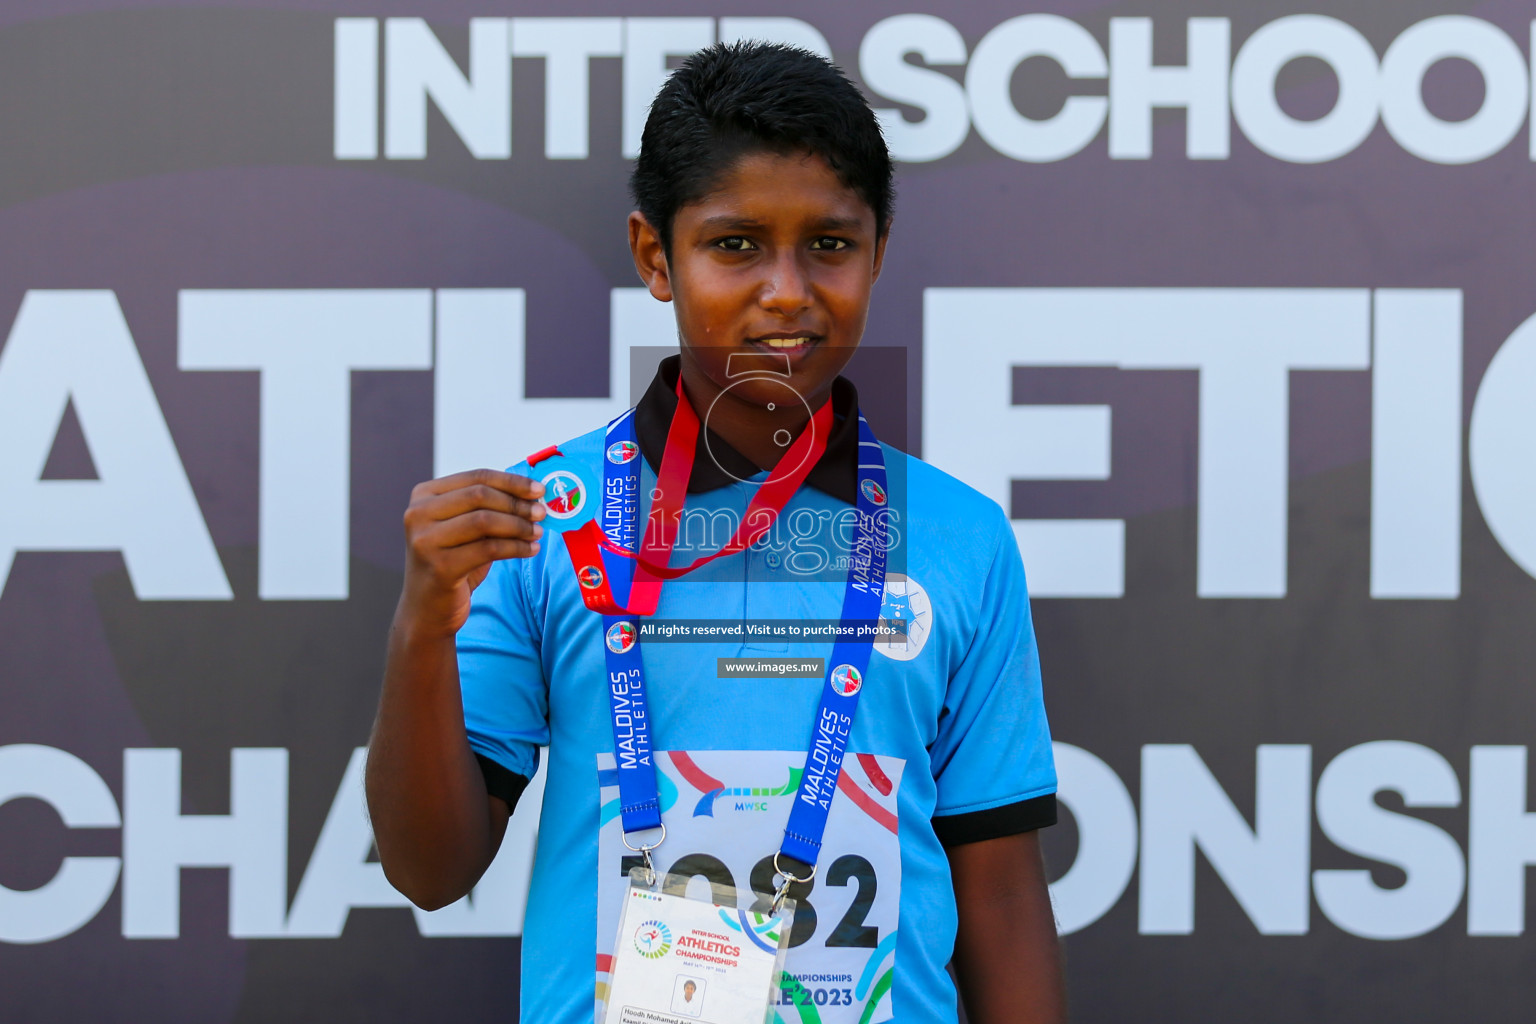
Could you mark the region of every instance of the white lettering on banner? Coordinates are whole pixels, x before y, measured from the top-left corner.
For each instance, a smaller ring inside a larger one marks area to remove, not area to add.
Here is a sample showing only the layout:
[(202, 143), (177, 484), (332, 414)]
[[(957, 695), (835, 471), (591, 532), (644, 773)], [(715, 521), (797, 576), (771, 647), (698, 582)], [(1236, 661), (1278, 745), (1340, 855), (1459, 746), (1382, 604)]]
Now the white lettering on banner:
[(511, 157), (511, 50), (507, 18), (471, 18), (469, 24), (469, 73), (466, 78), (422, 18), (388, 18), (385, 23), (385, 151), (390, 159), (421, 159), (426, 156), (427, 102), (430, 97), (474, 157), (482, 159)]
[(265, 599), (345, 599), (348, 595), (350, 452), (350, 375), (353, 370), (422, 370), (432, 368), (431, 292), (424, 290), (313, 290), (182, 291), (179, 296), (179, 367), (183, 370), (259, 371), (261, 375), (259, 595)]
[[(1369, 365), (1369, 295), (1361, 289), (955, 289), (927, 289), (924, 304), (924, 450), (929, 460), (1009, 507), (1009, 480), (1041, 478), (1024, 443), (1006, 458), (969, 442), (976, 433), (1017, 437), (1021, 424), (1011, 403), (1012, 366), (1111, 366), (1126, 369), (1190, 369), (1200, 371), (1197, 592), (1203, 597), (1283, 597), (1286, 591), (1289, 373), (1295, 370), (1366, 369)], [(1044, 565), (1123, 563), (1123, 553), (1106, 555), (1101, 546), (1123, 540), (1123, 535), (1104, 532), (1066, 538), (1056, 529), (1051, 540), (1101, 545), (1074, 551)], [(1084, 596), (1079, 579), (1054, 577), (1032, 566), (1032, 594)], [(1025, 556), (1041, 547), (1031, 534), (1036, 523), (1023, 519), (1014, 524)], [(1113, 579), (1098, 596), (1120, 597), (1124, 580)], [(1107, 417), (1101, 442), (1090, 450), (1108, 456)], [(1051, 415), (1052, 428), (1074, 427), (1069, 418)], [(944, 414), (958, 407), (972, 411), (966, 418)]]
[(859, 50), (859, 72), (866, 86), (881, 97), (919, 108), (925, 116), (917, 122), (907, 121), (900, 110), (883, 108), (874, 110), (893, 159), (908, 162), (924, 162), (942, 159), (962, 145), (970, 129), (964, 86), (951, 77), (906, 60), (907, 55), (918, 55), (927, 66), (963, 66), (967, 59), (965, 40), (954, 26), (940, 18), (925, 14), (902, 14), (881, 20), (866, 33)]
[(415, 907), (389, 883), (380, 864), (367, 860), (373, 849), (373, 837), (367, 816), (363, 785), (366, 748), (357, 748), (352, 754), (294, 900), (284, 936), (290, 938), (340, 938), (351, 908), (411, 907), (420, 933), (425, 937), (510, 936), (521, 935), (538, 810), (542, 800), (544, 773), (539, 770), (519, 801), (498, 854), (470, 895), (436, 911), (425, 911)]
[[(1108, 406), (1013, 406), (1010, 370), (1016, 366), (1103, 366), (1200, 372), (1197, 592), (1203, 597), (1276, 597), (1285, 595), (1288, 377), (1295, 370), (1364, 370), (1373, 365), (1371, 593), (1376, 598), (1452, 599), (1460, 593), (1461, 292), (1445, 289), (1021, 289), (929, 289), (925, 294), (924, 455), (1006, 507), (1011, 480), (1104, 480), (1110, 478), (1112, 414)], [(435, 369), (434, 462), (436, 476), (481, 466), (502, 467), (552, 441), (581, 434), (630, 405), (633, 375), (648, 381), (652, 367), (631, 364), (637, 346), (649, 358), (677, 342), (672, 310), (639, 287), (610, 292), (609, 398), (529, 398), (524, 394), (525, 296), (521, 289), (446, 289), (428, 290), (183, 291), (180, 297), (181, 369), (261, 371), (259, 586), (263, 599), (335, 599), (347, 596), (350, 374), (356, 370)], [(136, 594), (143, 599), (228, 600), (229, 585), (113, 293), (32, 291), (24, 299), (0, 362), (0, 587), (17, 551), (121, 551)], [(1536, 576), (1536, 364), (1535, 316), (1511, 333), (1481, 379), (1471, 419), (1468, 466), (1477, 499), (1494, 538), (1523, 570)], [(1120, 597), (1124, 592), (1125, 526), (1123, 520), (1017, 520), (1013, 524), (1036, 597)], [(99, 480), (40, 480), (65, 408), (74, 403)], [(984, 451), (969, 442), (976, 430), (1010, 441)]]
[(547, 159), (587, 159), (589, 151), (590, 62), (593, 57), (617, 57), (623, 53), (623, 30), (621, 18), (514, 18), (511, 30), (511, 55), (519, 57), (542, 57), (545, 61), (545, 155)]
[(334, 97), (333, 153), (336, 159), (373, 159), (378, 157), (378, 21), (372, 18), (338, 18), (335, 25), (334, 46)]
[(1522, 746), (1473, 746), (1471, 753), (1469, 844), (1468, 935), (1519, 936), (1525, 931), (1526, 869), (1536, 862), (1536, 814), (1527, 811), (1527, 748)]
[[(0, 593), (18, 551), (121, 551), (136, 596), (146, 600), (225, 600), (233, 596), (118, 301), (111, 291), (33, 291), (26, 292), (0, 359), (0, 523)], [(64, 413), (72, 402), (97, 474), (97, 480), (41, 480)]]
[[(1402, 33), (1386, 51), (1381, 64), (1381, 119), (1394, 139), (1409, 152), (1425, 160), (1445, 164), (1464, 164), (1488, 158), (1506, 147), (1524, 122), (1529, 100), (1528, 66), (1518, 46), (1500, 29), (1486, 21), (1464, 16), (1439, 16), (1419, 22)], [(1456, 57), (1472, 63), (1483, 77), (1484, 97), (1478, 112), (1463, 120), (1445, 121), (1432, 114), (1422, 101), (1423, 76), (1435, 62)]]
[(1142, 748), (1142, 842), (1140, 866), (1140, 933), (1145, 934), (1189, 934), (1194, 930), (1195, 850), (1200, 849), (1259, 930), (1266, 935), (1306, 934), (1309, 922), (1309, 892), (1311, 747), (1299, 745), (1265, 745), (1258, 748), (1254, 828), (1250, 828), (1192, 747), (1187, 745), (1147, 745)]
[[(64, 857), (55, 875), (39, 888), (19, 892), (0, 885), (0, 942), (22, 944), (50, 942), (74, 933), (98, 915), (116, 888), (121, 862), (119, 857)], [(11, 800), (31, 798), (43, 801), (55, 810), (67, 829), (120, 827), (119, 809), (109, 787), (87, 764), (72, 754), (48, 746), (22, 744), (0, 747), (0, 807)]]
[(1372, 375), (1372, 443), (1370, 592), (1373, 598), (1458, 598), (1460, 590), (1462, 467), (1462, 296), (1460, 291), (1379, 289), (1374, 296)]
[[(857, 50), (862, 83), (878, 98), (918, 107), (924, 117), (908, 123), (897, 109), (877, 110), (896, 160), (933, 161), (954, 153), (972, 128), (999, 153), (1025, 162), (1064, 160), (1084, 150), (1108, 120), (1107, 154), (1113, 159), (1147, 159), (1151, 153), (1151, 109), (1160, 106), (1185, 108), (1187, 158), (1228, 159), (1231, 114), (1249, 143), (1276, 159), (1303, 164), (1335, 160), (1355, 151), (1381, 119), (1402, 149), (1423, 160), (1456, 165), (1486, 159), (1508, 146), (1530, 110), (1530, 65), (1515, 42), (1493, 23), (1461, 15), (1432, 16), (1403, 30), (1381, 58), (1359, 30), (1336, 18), (1307, 14), (1282, 17), (1257, 28), (1232, 58), (1229, 19), (1194, 17), (1184, 23), (1188, 54), (1184, 68), (1152, 65), (1152, 18), (1110, 18), (1108, 60), (1087, 25), (1052, 14), (1026, 13), (986, 31), (969, 59), (957, 28), (933, 14), (909, 13), (883, 19), (868, 28)], [(621, 148), (624, 158), (636, 157), (649, 104), (668, 73), (669, 61), (720, 40), (753, 39), (790, 43), (832, 57), (825, 35), (806, 21), (784, 17), (727, 17), (715, 18), (483, 18), (470, 19), (469, 72), (461, 70), (421, 18), (388, 18), (384, 27), (383, 82), (386, 159), (420, 159), (426, 157), (426, 109), (433, 101), (474, 158), (507, 159), (511, 155), (512, 59), (546, 60), (545, 158), (586, 159), (590, 153), (590, 59), (622, 56)], [(342, 17), (335, 20), (334, 155), (339, 160), (378, 158), (379, 19)], [(1072, 80), (1108, 78), (1108, 96), (1069, 96), (1059, 114), (1039, 122), (1023, 117), (1013, 105), (1009, 88), (1016, 67), (1032, 55), (1056, 60)], [(1474, 63), (1484, 79), (1485, 99), (1475, 115), (1460, 121), (1442, 121), (1428, 110), (1421, 95), (1424, 75), (1436, 62), (1454, 57)], [(1290, 116), (1274, 92), (1282, 67), (1306, 56), (1326, 63), (1339, 83), (1333, 110), (1313, 121)], [(963, 68), (965, 86), (939, 71), (935, 67)]]
[(668, 57), (684, 56), (715, 42), (715, 19), (704, 17), (633, 17), (625, 19), (624, 55), (622, 73), (622, 156), (626, 159), (638, 158), (643, 129), (653, 98), (669, 74)]
[(410, 900), (389, 883), (380, 864), (368, 860), (373, 848), (373, 837), (367, 816), (363, 785), (367, 749), (361, 747), (353, 751), (297, 891), (287, 921), (286, 936), (294, 938), (339, 938), (342, 934), (351, 908), (411, 907)]
[(1098, 920), (1118, 903), (1135, 872), (1138, 846), (1136, 810), (1131, 795), (1110, 766), (1086, 750), (1059, 741), (1052, 744), (1058, 779), (1058, 801), (1070, 812), (1078, 834), (1078, 852), (1068, 870), (1049, 889), (1060, 935), (1072, 934)]
[[(119, 857), (64, 857), (52, 880), (33, 890), (17, 891), (0, 886), (0, 943), (44, 943), (70, 935), (91, 921), (109, 901), (122, 869), (124, 938), (179, 938), (180, 877), (182, 867), (229, 867), (231, 938), (338, 938), (352, 907), (410, 907), (409, 900), (389, 885), (378, 862), (367, 862), (374, 843), (363, 798), (364, 748), (354, 750), (289, 913), (285, 911), (288, 819), (287, 749), (237, 749), (231, 752), (231, 813), (227, 815), (181, 815), (181, 751), (174, 749), (136, 749), (124, 751), (125, 799), (121, 818), (110, 788), (89, 765), (67, 752), (41, 745), (0, 746), (0, 806), (14, 799), (38, 799), (55, 809), (66, 828), (123, 828), (123, 856)], [(470, 895), (435, 912), (412, 908), (420, 934), (429, 937), (520, 936), (545, 776), (542, 765), (518, 802), (499, 852)]]
[[(1362, 34), (1342, 21), (1319, 15), (1292, 15), (1267, 24), (1252, 35), (1239, 52), (1233, 66), (1231, 104), (1235, 119), (1249, 141), (1264, 153), (1288, 162), (1309, 163), (1331, 161), (1350, 153), (1364, 141), (1376, 124), (1380, 102), (1376, 53)], [(1327, 63), (1339, 86), (1334, 107), (1324, 116), (1309, 121), (1292, 117), (1281, 108), (1276, 95), (1276, 82), (1282, 67), (1305, 56)]]
[(1009, 19), (988, 32), (978, 43), (972, 55), (965, 79), (973, 122), (978, 134), (997, 151), (1020, 161), (1047, 162), (1063, 159), (1080, 151), (1098, 134), (1106, 116), (1108, 100), (1102, 97), (1069, 96), (1057, 115), (1038, 121), (1024, 116), (1014, 107), (1010, 88), (1017, 66), (1030, 57), (1048, 57), (1059, 64), (1069, 79), (1102, 79), (1109, 73), (1105, 55), (1092, 35), (1077, 23), (1053, 14), (1030, 14)]
[(1531, 401), (1536, 392), (1536, 316), (1532, 316), (1515, 329), (1495, 354), (1482, 379), (1472, 411), (1469, 432), (1469, 468), (1474, 491), (1488, 527), (1507, 554), (1526, 572), (1536, 577), (1536, 402)]
[[(33, 291), (25, 297), (0, 361), (0, 511), (0, 591), (17, 551), (121, 551), (137, 597), (147, 600), (226, 600), (233, 595), (113, 292)], [(184, 290), (179, 297), (181, 370), (261, 371), (259, 594), (264, 599), (343, 599), (347, 596), (351, 371), (433, 369), (433, 298), (429, 290)], [(524, 295), (521, 289), (445, 289), (436, 293), (434, 475), (481, 467), (502, 468), (547, 444), (583, 433), (630, 406), (632, 348), (675, 349), (676, 329), (670, 304), (655, 301), (643, 287), (611, 290), (610, 398), (597, 399), (528, 398), (524, 393)], [(40, 480), (65, 408), (72, 401), (98, 474), (98, 480)]]
[(525, 295), (522, 289), (477, 289), (469, 290), (445, 290), (436, 296), (434, 354), (434, 477), (477, 468), (504, 469), (523, 456), (545, 446), (531, 440), (520, 447), (506, 445), (508, 425), (543, 421), (541, 416), (526, 417), (510, 412), (503, 403), (517, 403), (524, 393), (525, 337)]
[(1353, 935), (1384, 940), (1409, 938), (1428, 933), (1443, 924), (1460, 905), (1464, 889), (1465, 865), (1461, 850), (1451, 835), (1421, 819), (1388, 811), (1375, 803), (1376, 794), (1389, 790), (1401, 795), (1405, 807), (1455, 807), (1461, 804), (1461, 790), (1453, 767), (1436, 751), (1413, 743), (1382, 741), (1352, 747), (1335, 758), (1323, 772), (1317, 787), (1317, 818), (1324, 835), (1342, 850), (1403, 869), (1407, 880), (1400, 886), (1385, 890), (1373, 881), (1369, 869), (1321, 870), (1314, 873), (1314, 888), (1319, 907), (1334, 924)]
[(678, 344), (672, 305), (655, 300), (645, 288), (619, 288), (610, 290), (609, 398), (530, 398), (525, 395), (525, 297), (522, 289), (442, 289), (436, 295), (434, 476), (481, 467), (503, 468), (548, 445), (581, 435), (615, 417), (631, 405), (632, 348), (672, 349)]
[(122, 934), (129, 938), (177, 938), (180, 933), (180, 869), (184, 867), (229, 867), (229, 928), (232, 938), (280, 937), (283, 933), (286, 900), (288, 751), (281, 748), (231, 750), (231, 812), (227, 815), (182, 815), (181, 751), (173, 749), (132, 749), (124, 751), (124, 781)]
[[(1139, 865), (1140, 932), (1185, 935), (1195, 930), (1195, 849), (1202, 851), (1261, 935), (1308, 933), (1307, 899), (1314, 894), (1328, 923), (1364, 940), (1401, 939), (1441, 929), (1466, 896), (1468, 936), (1520, 936), (1525, 930), (1526, 869), (1536, 863), (1536, 813), (1528, 808), (1526, 746), (1473, 746), (1466, 812), (1470, 827), (1467, 857), (1450, 834), (1411, 815), (1388, 812), (1374, 802), (1376, 792), (1397, 791), (1406, 807), (1462, 807), (1457, 773), (1440, 753), (1413, 743), (1376, 740), (1348, 748), (1324, 768), (1316, 786), (1316, 822), (1331, 846), (1404, 870), (1409, 880), (1397, 889), (1378, 889), (1364, 870), (1312, 870), (1311, 747), (1303, 745), (1259, 746), (1252, 828), (1194, 749), (1181, 744), (1142, 747), (1139, 836), (1137, 807), (1120, 776), (1098, 756), (1069, 744), (1054, 743), (1061, 804), (1077, 825), (1077, 855), (1050, 890), (1061, 933), (1089, 928), (1121, 901)], [(180, 750), (125, 750), (122, 870), (124, 938), (178, 936), (180, 867), (230, 867), (230, 935), (245, 938), (336, 938), (353, 907), (408, 907), (369, 856), (373, 844), (363, 799), (364, 750), (353, 751), (284, 925), (288, 815), (286, 749), (232, 750), (231, 815), (180, 814)], [(423, 936), (515, 936), (521, 933), (545, 774), (542, 765), (514, 811), (500, 853), (470, 896), (437, 911), (412, 911)], [(90, 922), (109, 900), (120, 872), (117, 857), (65, 857), (50, 882), (28, 892), (0, 889), (0, 943), (42, 943), (68, 936)], [(89, 764), (51, 746), (0, 746), (0, 804), (29, 797), (51, 805), (67, 828), (116, 828), (120, 819), (111, 791)], [(758, 813), (794, 796), (794, 780), (765, 776), (748, 788), (715, 793), (714, 812)], [(835, 917), (828, 892), (817, 889), (816, 905)], [(7, 832), (0, 843), (29, 837)]]
[(1186, 152), (1190, 159), (1226, 159), (1229, 155), (1230, 116), (1227, 85), (1230, 57), (1230, 22), (1225, 18), (1189, 18), (1187, 25), (1187, 66), (1182, 68), (1153, 67), (1153, 27), (1151, 18), (1110, 18), (1109, 125), (1109, 155), (1116, 159), (1148, 159), (1152, 153), (1152, 107), (1183, 107), (1188, 110)]

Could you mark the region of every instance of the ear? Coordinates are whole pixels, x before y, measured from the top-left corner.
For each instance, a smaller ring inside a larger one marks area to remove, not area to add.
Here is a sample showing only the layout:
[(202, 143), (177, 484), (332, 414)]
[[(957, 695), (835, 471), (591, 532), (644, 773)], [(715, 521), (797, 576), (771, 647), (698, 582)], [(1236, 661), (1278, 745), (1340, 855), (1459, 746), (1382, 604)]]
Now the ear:
[(666, 255), (659, 236), (653, 227), (639, 211), (632, 211), (628, 219), (629, 244), (637, 273), (653, 297), (660, 301), (671, 302), (673, 295)]
[(877, 240), (871, 275), (871, 283), (878, 281), (883, 265), (883, 259), (892, 228), (892, 224), (888, 221), (884, 231)]

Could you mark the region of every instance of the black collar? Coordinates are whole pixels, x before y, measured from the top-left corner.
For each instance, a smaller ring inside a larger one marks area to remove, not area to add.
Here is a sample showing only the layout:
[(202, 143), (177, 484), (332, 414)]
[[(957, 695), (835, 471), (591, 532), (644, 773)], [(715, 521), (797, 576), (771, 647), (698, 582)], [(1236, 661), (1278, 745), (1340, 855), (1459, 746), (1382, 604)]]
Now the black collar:
[[(857, 391), (852, 383), (840, 376), (833, 381), (831, 397), (835, 422), (824, 454), (805, 479), (807, 484), (850, 505), (855, 505), (858, 462)], [(669, 429), (677, 404), (676, 385), (682, 357), (672, 355), (661, 362), (656, 375), (635, 408), (635, 430), (641, 451), (653, 471), (658, 473)], [(724, 487), (760, 472), (760, 468), (706, 426), (700, 432), (693, 469), (688, 484), (688, 493), (703, 493)]]

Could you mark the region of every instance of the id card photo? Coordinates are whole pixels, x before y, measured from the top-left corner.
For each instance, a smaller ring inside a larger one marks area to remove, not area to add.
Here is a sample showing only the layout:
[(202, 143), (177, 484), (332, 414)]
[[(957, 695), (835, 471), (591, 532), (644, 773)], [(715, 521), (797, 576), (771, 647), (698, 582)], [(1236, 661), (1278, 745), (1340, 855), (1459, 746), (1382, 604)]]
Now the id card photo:
[(674, 1012), (691, 1017), (700, 1017), (704, 1003), (706, 988), (706, 980), (695, 976), (679, 974), (675, 981), (673, 998), (671, 1008)]

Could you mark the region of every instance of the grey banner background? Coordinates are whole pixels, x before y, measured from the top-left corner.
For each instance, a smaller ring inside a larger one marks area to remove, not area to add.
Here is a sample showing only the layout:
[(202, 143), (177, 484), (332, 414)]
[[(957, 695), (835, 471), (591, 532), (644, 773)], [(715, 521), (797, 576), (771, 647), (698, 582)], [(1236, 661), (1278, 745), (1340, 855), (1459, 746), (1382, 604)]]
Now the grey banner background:
[[(85, 759), (120, 795), (124, 747), (180, 747), (187, 812), (227, 813), (231, 747), (276, 745), (291, 750), (290, 896), (353, 747), (365, 741), (401, 568), (398, 518), (411, 485), (431, 475), (432, 384), (429, 373), (360, 373), (352, 382), (351, 595), (346, 602), (260, 602), (255, 585), (258, 384), (253, 374), (183, 374), (176, 369), (176, 291), (189, 288), (521, 287), (528, 290), (528, 394), (597, 397), (607, 385), (607, 289), (635, 284), (623, 238), (626, 163), (618, 156), (618, 62), (594, 61), (590, 160), (553, 163), (542, 156), (543, 77), (535, 61), (514, 65), (514, 158), (475, 161), (434, 111), (426, 160), (337, 163), (331, 153), (332, 23), (336, 15), (423, 15), (462, 61), (468, 16), (553, 13), (502, 3), (167, 4), (11, 0), (0, 15), (0, 323), (11, 323), (26, 289), (111, 288), (119, 298), (236, 596), (226, 603), (138, 602), (116, 554), (19, 554), (0, 601), (0, 743), (51, 744)], [(1466, 485), (1461, 598), (1436, 602), (1374, 602), (1368, 595), (1370, 375), (1306, 374), (1292, 378), (1289, 596), (1279, 601), (1211, 601), (1194, 597), (1196, 387), (1191, 374), (1068, 370), (1019, 374), (1016, 402), (1106, 402), (1114, 406), (1113, 477), (1102, 484), (1015, 484), (1015, 514), (1127, 518), (1126, 598), (1036, 602), (1053, 733), (1107, 761), (1136, 794), (1142, 744), (1192, 742), (1240, 809), (1252, 816), (1257, 744), (1311, 743), (1315, 773), (1345, 747), (1388, 737), (1432, 746), (1466, 779), (1471, 744), (1524, 744), (1536, 723), (1536, 585), (1494, 542)], [(1070, 160), (1033, 166), (1000, 157), (975, 136), (942, 162), (902, 166), (897, 226), (866, 339), (907, 348), (917, 383), (924, 287), (1029, 285), (1458, 287), (1464, 291), (1466, 408), (1497, 345), (1536, 308), (1531, 165), (1523, 132), (1503, 153), (1466, 167), (1443, 167), (1411, 158), (1379, 128), (1356, 152), (1330, 163), (1295, 166), (1261, 155), (1235, 131), (1229, 160), (1194, 162), (1182, 155), (1182, 113), (1161, 114), (1152, 160), (1110, 161), (1101, 139)], [(422, 939), (404, 910), (354, 910), (341, 940), (230, 940), (223, 871), (186, 871), (179, 940), (124, 940), (117, 897), (83, 930), (51, 944), (0, 947), (0, 1020), (189, 1021), (515, 1019), (518, 939)], [(1307, 936), (1262, 937), (1202, 859), (1194, 935), (1139, 936), (1135, 881), (1106, 917), (1066, 940), (1071, 995), (1080, 1021), (1522, 1020), (1536, 996), (1529, 938), (1468, 938), (1465, 906), (1437, 931), (1406, 942), (1371, 942), (1339, 932), (1315, 909)], [(48, 881), (63, 856), (119, 854), (118, 830), (66, 830), (40, 801), (0, 805), (0, 885), (27, 890)], [(1109, 16), (1153, 15), (1159, 63), (1180, 62), (1184, 18), (1212, 13), (1231, 18), (1234, 43), (1290, 9), (1249, 3), (1112, 5), (1068, 0), (1039, 7), (1074, 17), (1103, 42)], [(787, 14), (815, 23), (850, 68), (867, 26), (898, 9), (878, 2), (760, 8), (711, 0), (665, 8), (578, 2), (559, 14)], [(1470, 12), (1500, 25), (1524, 47), (1529, 13), (1515, 5), (1346, 1), (1310, 8), (1348, 20), (1381, 51), (1405, 26), (1432, 14)], [(1481, 85), (1469, 68), (1446, 65), (1429, 79), (1430, 106), (1452, 117), (1475, 110)], [(1066, 90), (1058, 72), (1027, 66), (1014, 86), (1024, 109), (1051, 112)], [(971, 44), (1018, 7), (970, 1), (942, 12)], [(46, 476), (90, 476), (81, 431), (66, 418)], [(1402, 875), (1337, 850), (1313, 826), (1313, 868), (1369, 867), (1384, 886)], [(1298, 104), (1328, 106), (1327, 76), (1299, 63), (1281, 79)], [(1466, 808), (1415, 812), (1467, 843)], [(1076, 839), (1070, 820), (1048, 836), (1055, 871), (1070, 863)], [(921, 383), (907, 390), (905, 433), (920, 454)]]

